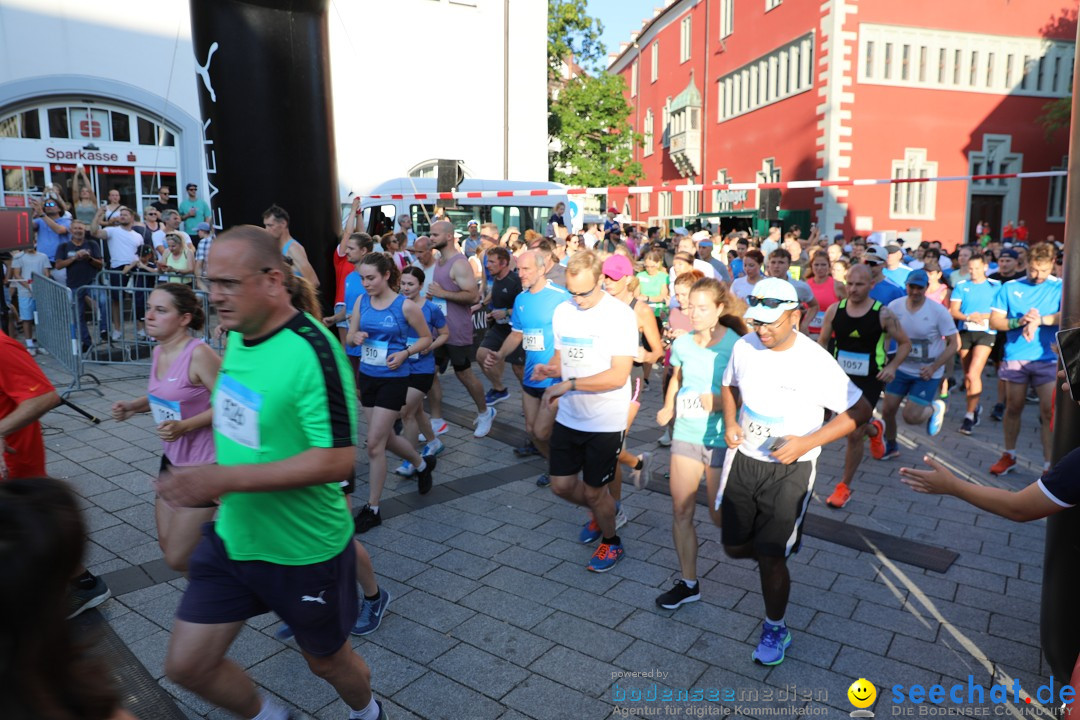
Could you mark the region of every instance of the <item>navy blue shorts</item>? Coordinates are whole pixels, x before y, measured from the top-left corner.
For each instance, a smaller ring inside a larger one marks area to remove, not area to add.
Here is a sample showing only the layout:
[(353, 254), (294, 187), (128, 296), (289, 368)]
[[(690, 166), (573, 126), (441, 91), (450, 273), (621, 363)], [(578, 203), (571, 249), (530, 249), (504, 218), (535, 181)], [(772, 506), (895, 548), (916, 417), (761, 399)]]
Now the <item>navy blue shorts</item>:
[(293, 630), (298, 646), (309, 655), (324, 657), (336, 653), (347, 640), (357, 618), (358, 600), (354, 543), (351, 539), (339, 555), (324, 562), (299, 566), (289, 566), (260, 561), (235, 561), (228, 557), (222, 540), (215, 531), (213, 522), (203, 525), (203, 538), (189, 560), (189, 584), (177, 611), (177, 618), (185, 622), (200, 624), (221, 624), (238, 622), (273, 610)]

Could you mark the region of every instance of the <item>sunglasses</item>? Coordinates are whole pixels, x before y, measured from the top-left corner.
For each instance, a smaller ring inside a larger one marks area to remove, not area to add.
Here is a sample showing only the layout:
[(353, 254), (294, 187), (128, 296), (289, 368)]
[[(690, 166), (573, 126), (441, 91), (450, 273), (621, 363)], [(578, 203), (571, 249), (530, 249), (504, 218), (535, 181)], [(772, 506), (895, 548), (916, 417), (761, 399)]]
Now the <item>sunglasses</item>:
[(875, 267), (880, 265), (883, 263), (876, 261), (868, 260), (864, 260), (864, 264), (870, 267)]
[(576, 298), (587, 297), (594, 293), (597, 289), (599, 285), (595, 284), (590, 290), (583, 292), (578, 293), (570, 291), (567, 291), (569, 295)]
[(778, 298), (760, 298), (751, 295), (746, 298), (748, 305), (752, 307), (759, 306), (763, 306), (769, 309), (776, 309), (784, 305), (794, 305), (795, 301), (776, 299)]

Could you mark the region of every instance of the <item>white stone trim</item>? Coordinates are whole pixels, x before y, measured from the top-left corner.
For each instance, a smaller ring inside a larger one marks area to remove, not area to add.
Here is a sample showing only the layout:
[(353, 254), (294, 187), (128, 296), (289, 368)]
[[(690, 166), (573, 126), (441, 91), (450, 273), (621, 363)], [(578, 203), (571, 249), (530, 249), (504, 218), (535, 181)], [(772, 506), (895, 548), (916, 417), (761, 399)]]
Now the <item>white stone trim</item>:
[[(857, 37), (856, 33), (845, 29), (848, 15), (856, 14), (858, 0), (823, 0), (820, 30), (822, 41), (818, 65), (820, 85), (818, 92), (821, 101), (817, 108), (818, 119), (817, 158), (821, 163), (817, 173), (818, 179), (846, 179), (851, 163), (851, 106), (855, 100), (852, 60), (853, 44)], [(817, 220), (822, 233), (830, 237), (840, 230), (848, 213), (848, 205), (842, 201), (850, 193), (846, 188), (826, 187), (818, 190), (815, 205), (820, 207)]]
[[(981, 150), (968, 152), (969, 174), (980, 174), (1018, 173), (1022, 171), (1023, 161), (1023, 153), (1012, 152), (1011, 143), (1012, 139), (1011, 134), (995, 134), (987, 133), (983, 135)], [(967, 204), (965, 211), (965, 226), (963, 238), (970, 237), (973, 224), (979, 221), (970, 217), (971, 199), (973, 195), (1000, 195), (1004, 196), (1001, 224), (1009, 220), (1018, 220), (1020, 199), (1021, 183), (1019, 178), (973, 181), (968, 183)]]

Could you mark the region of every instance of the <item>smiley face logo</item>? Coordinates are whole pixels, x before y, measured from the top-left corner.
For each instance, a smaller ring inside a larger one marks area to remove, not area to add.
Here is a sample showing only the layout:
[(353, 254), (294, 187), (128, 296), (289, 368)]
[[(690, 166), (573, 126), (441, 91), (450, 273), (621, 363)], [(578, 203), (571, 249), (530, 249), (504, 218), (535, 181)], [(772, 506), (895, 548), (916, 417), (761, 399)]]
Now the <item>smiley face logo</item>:
[(849, 700), (854, 707), (863, 709), (870, 707), (876, 701), (876, 689), (874, 685), (864, 678), (859, 678), (849, 687), (847, 695)]

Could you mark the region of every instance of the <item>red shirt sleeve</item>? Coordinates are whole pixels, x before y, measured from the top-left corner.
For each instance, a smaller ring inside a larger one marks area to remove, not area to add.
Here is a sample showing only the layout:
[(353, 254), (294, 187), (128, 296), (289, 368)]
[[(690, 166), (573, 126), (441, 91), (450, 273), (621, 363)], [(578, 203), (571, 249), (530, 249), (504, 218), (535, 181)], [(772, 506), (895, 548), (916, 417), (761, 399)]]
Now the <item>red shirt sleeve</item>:
[[(0, 404), (0, 416), (6, 416), (16, 405), (28, 400), (55, 391), (54, 387), (27, 351), (16, 341), (5, 334), (0, 332), (0, 367), (4, 368), (0, 376), (0, 397), (7, 401)], [(11, 405), (10, 409), (3, 408), (9, 401)]]

